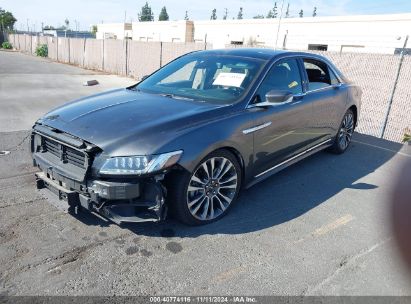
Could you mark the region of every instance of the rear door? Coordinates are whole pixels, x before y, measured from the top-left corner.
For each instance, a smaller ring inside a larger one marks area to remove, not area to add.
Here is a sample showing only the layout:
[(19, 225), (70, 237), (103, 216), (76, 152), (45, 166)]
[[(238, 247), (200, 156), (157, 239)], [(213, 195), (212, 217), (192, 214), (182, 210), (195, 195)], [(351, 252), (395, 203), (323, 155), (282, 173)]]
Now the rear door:
[(339, 127), (342, 118), (341, 113), (344, 113), (346, 105), (346, 88), (326, 62), (313, 58), (302, 58), (304, 67), (306, 94), (305, 99), (312, 103), (313, 123), (310, 127), (310, 132), (316, 139), (314, 144), (318, 143), (335, 135)]

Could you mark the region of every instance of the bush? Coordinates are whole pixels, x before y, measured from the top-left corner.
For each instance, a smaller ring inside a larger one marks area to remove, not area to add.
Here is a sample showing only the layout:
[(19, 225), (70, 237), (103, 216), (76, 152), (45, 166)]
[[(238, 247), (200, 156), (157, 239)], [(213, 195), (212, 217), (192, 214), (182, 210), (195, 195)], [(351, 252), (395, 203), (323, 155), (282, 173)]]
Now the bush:
[(37, 46), (37, 47), (35, 51), (36, 55), (42, 57), (47, 57), (48, 55), (48, 46), (45, 44), (44, 44)]
[(8, 42), (6, 41), (2, 43), (1, 47), (4, 49), (12, 49), (12, 45)]
[(409, 142), (407, 143), (411, 143), (411, 133), (405, 133), (403, 137), (403, 142), (405, 143)]

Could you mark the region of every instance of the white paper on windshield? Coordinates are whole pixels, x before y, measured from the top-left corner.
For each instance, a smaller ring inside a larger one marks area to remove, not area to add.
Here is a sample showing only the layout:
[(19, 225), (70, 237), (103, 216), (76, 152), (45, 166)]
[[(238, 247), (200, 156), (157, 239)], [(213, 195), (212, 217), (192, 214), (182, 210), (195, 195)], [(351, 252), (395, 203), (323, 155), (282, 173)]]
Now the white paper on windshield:
[(240, 73), (233, 73), (221, 72), (221, 74), (220, 72), (215, 80), (214, 79), (213, 85), (218, 85), (236, 87), (241, 87), (242, 84), (246, 76), (246, 74)]

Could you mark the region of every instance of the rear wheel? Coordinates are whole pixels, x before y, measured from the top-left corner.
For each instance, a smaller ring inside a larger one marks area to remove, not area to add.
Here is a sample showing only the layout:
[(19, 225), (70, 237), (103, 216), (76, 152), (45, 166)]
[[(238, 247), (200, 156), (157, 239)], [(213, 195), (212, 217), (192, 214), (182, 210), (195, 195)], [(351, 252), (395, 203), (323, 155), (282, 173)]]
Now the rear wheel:
[(349, 109), (344, 116), (343, 120), (342, 121), (337, 135), (335, 139), (334, 144), (330, 147), (330, 151), (337, 154), (341, 154), (345, 152), (351, 142), (352, 136), (354, 132), (355, 124), (355, 120), (353, 110)]
[(219, 150), (210, 154), (200, 162), (192, 173), (183, 173), (178, 176), (173, 177), (172, 185), (169, 190), (169, 198), (173, 212), (177, 219), (189, 225), (200, 225), (209, 223), (217, 220), (225, 215), (237, 197), (240, 189), (241, 181), (241, 168), (235, 156), (227, 150)]

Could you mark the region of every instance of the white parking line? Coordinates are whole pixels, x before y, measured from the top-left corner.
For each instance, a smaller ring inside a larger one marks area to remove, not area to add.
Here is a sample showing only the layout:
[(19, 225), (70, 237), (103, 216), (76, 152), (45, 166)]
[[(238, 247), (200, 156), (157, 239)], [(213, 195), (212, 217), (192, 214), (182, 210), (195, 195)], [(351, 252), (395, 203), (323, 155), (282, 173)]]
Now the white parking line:
[(352, 142), (353, 142), (369, 146), (379, 149), (391, 152), (395, 154), (398, 154), (403, 156), (410, 157), (411, 159), (411, 155), (398, 151), (392, 149), (386, 148), (379, 146), (355, 140), (352, 140)]

